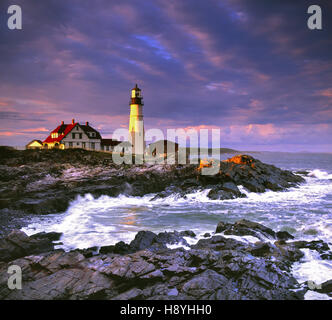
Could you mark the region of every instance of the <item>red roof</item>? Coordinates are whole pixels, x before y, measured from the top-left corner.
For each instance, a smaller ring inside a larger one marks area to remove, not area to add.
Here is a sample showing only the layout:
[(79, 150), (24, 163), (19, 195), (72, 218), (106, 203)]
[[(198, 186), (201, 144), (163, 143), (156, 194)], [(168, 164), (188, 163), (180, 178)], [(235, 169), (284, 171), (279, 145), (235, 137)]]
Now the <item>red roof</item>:
[[(77, 123), (73, 123), (75, 124), (64, 124), (60, 125), (54, 130), (51, 133), (43, 142), (44, 143), (48, 143), (61, 142), (62, 139), (75, 127)], [(58, 137), (56, 138), (52, 138), (52, 134), (54, 133), (58, 133)]]

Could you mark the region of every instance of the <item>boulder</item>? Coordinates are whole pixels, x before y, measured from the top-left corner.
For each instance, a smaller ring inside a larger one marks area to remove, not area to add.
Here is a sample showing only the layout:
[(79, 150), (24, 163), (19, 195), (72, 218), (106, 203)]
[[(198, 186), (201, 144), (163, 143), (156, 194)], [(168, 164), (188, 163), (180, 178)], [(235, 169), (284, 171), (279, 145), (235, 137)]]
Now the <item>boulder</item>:
[(273, 230), (258, 223), (250, 221), (245, 219), (241, 219), (233, 224), (221, 222), (218, 223), (215, 233), (219, 233), (223, 232), (226, 235), (234, 235), (243, 236), (248, 235), (256, 237), (261, 240), (267, 239), (276, 239), (276, 234)]
[(323, 293), (332, 295), (332, 280), (329, 280), (323, 283), (319, 286), (320, 288), (315, 291), (318, 291), (319, 293)]
[(58, 240), (62, 234), (56, 233), (45, 233), (37, 234), (33, 236), (29, 237), (23, 232), (18, 230), (14, 230), (6, 237), (0, 239), (0, 261), (9, 261), (28, 255), (32, 254), (36, 254), (50, 251), (54, 249), (53, 240)]

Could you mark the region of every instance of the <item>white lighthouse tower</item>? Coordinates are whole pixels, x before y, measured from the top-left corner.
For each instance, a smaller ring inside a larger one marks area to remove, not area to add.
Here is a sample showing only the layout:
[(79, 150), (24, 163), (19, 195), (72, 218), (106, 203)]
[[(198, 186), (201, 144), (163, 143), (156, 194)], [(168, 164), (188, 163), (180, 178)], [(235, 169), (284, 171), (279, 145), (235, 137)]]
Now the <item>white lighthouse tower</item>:
[(138, 155), (143, 155), (145, 150), (144, 126), (143, 119), (143, 98), (141, 93), (141, 89), (138, 88), (137, 83), (135, 87), (131, 91), (130, 111), (129, 134), (129, 140), (133, 147), (133, 154)]

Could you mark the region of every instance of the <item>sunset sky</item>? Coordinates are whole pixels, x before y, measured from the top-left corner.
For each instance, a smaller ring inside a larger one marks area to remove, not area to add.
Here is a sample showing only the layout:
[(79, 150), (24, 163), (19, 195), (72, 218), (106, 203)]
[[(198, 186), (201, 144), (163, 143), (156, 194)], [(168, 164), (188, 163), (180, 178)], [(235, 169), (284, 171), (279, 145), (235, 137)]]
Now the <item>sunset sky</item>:
[[(69, 124), (72, 118), (82, 123), (88, 121), (108, 139), (118, 127), (128, 127), (130, 89), (137, 83), (142, 90), (144, 101), (145, 128), (185, 128), (221, 128), (221, 146), (242, 150), (309, 151), (332, 152), (332, 1), (316, 1), (195, 0), (144, 0), (138, 1), (98, 0), (94, 1), (76, 0), (0, 0), (0, 145), (23, 146), (34, 138), (43, 140), (63, 120)], [(7, 9), (10, 4), (21, 5), (23, 13), (23, 31), (14, 31), (7, 28)], [(319, 4), (323, 12), (323, 30), (309, 30), (307, 26), (307, 9), (310, 4)]]

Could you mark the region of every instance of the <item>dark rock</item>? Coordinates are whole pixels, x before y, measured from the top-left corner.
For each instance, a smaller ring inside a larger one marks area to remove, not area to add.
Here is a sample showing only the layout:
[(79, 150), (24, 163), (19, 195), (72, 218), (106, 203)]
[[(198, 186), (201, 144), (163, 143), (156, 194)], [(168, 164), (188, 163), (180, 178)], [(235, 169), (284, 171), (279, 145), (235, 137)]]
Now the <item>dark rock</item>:
[(114, 245), (110, 245), (108, 246), (104, 246), (100, 247), (99, 252), (101, 254), (115, 253), (114, 252), (115, 245), (114, 247)]
[(231, 224), (222, 222), (219, 222), (216, 229), (216, 233), (224, 232), (225, 235), (234, 235), (243, 236), (248, 235), (256, 237), (261, 240), (267, 239), (276, 239), (276, 235), (273, 230), (262, 225), (258, 223), (243, 219)]
[(305, 170), (301, 170), (303, 171), (297, 171), (294, 173), (301, 175), (308, 176), (310, 172)]
[(157, 236), (156, 234), (150, 231), (139, 231), (136, 235), (133, 241), (131, 241), (130, 246), (134, 251), (137, 251), (145, 249), (151, 247), (152, 244), (154, 240)]
[(182, 286), (182, 291), (189, 296), (195, 299), (207, 299), (213, 294), (214, 294), (217, 289), (222, 287), (226, 285), (228, 281), (226, 277), (212, 270), (207, 270), (202, 273), (194, 277), (187, 282)]
[(202, 236), (205, 238), (211, 237), (211, 234), (210, 233), (206, 233)]
[[(80, 249), (67, 252), (61, 250), (39, 253), (29, 254), (8, 263), (4, 262), (0, 263), (0, 299), (117, 299), (125, 300), (144, 299), (175, 299), (179, 300), (200, 299), (208, 300), (219, 299), (255, 300), (260, 299), (303, 299), (305, 290), (293, 292), (301, 287), (291, 275), (291, 262), (296, 260), (300, 251), (292, 242), (287, 243), (283, 240), (276, 241), (274, 245), (267, 242), (260, 242), (252, 245), (219, 235), (200, 240), (188, 250), (181, 248), (170, 250), (165, 244), (183, 240), (183, 236), (194, 235), (190, 232), (166, 232), (158, 234), (142, 230), (129, 245), (121, 242), (111, 246), (103, 246), (97, 254), (97, 248)], [(16, 248), (19, 242), (27, 251), (31, 245), (41, 241), (58, 238), (56, 234), (47, 235), (43, 234), (27, 237), (24, 233), (15, 232), (10, 235), (11, 241), (1, 239), (1, 248), (7, 250), (10, 243)], [(9, 263), (19, 265), (22, 269), (24, 285), (21, 290), (9, 290), (7, 284), (7, 272)], [(264, 226), (247, 221), (233, 225), (239, 225), (268, 233)], [(322, 285), (322, 292), (329, 292), (331, 284), (328, 282)]]
[(48, 232), (50, 233), (43, 232), (39, 232), (41, 233), (34, 234), (29, 237), (32, 239), (45, 239), (51, 241), (57, 241), (61, 239), (62, 233), (54, 232)]
[(83, 249), (76, 249), (72, 251), (74, 252), (78, 252), (82, 254), (85, 258), (89, 258), (95, 255), (97, 255), (98, 251), (98, 247), (94, 246), (96, 247), (94, 247)]
[(278, 249), (278, 251), (276, 251), (272, 254), (278, 259), (281, 260), (287, 264), (288, 266), (292, 263), (296, 261), (299, 261), (304, 255), (302, 251), (291, 243), (292, 242), (288, 242), (288, 243), (283, 240), (279, 240), (274, 243), (274, 244)]
[(319, 286), (320, 288), (316, 290), (317, 292), (321, 293), (332, 294), (332, 280), (329, 280), (323, 283)]
[(193, 231), (189, 230), (184, 230), (186, 231), (182, 231), (178, 234), (181, 236), (189, 237), (194, 238), (196, 237), (196, 235)]
[(278, 231), (276, 234), (277, 238), (280, 240), (285, 240), (294, 239), (294, 236), (293, 236), (289, 233), (286, 231)]
[(257, 242), (254, 246), (250, 251), (252, 255), (260, 257), (266, 256), (270, 254), (273, 250), (274, 249), (270, 243)]
[[(159, 244), (160, 246), (165, 248), (167, 244), (176, 244), (181, 243), (184, 245), (189, 246), (187, 242), (183, 237), (185, 236), (189, 236), (186, 234), (189, 234), (187, 232), (183, 233), (175, 231), (173, 232), (167, 232), (159, 233), (153, 240), (153, 244)], [(195, 237), (195, 234), (190, 232), (189, 233), (192, 237)]]
[(54, 246), (52, 239), (58, 239), (61, 234), (53, 233), (50, 234), (44, 233), (30, 237), (28, 237), (24, 232), (17, 230), (13, 230), (7, 237), (0, 239), (0, 261), (11, 261), (18, 258), (28, 255), (41, 253), (53, 250)]
[(216, 189), (211, 189), (207, 195), (208, 198), (212, 200), (225, 200), (234, 199), (238, 197), (234, 194), (234, 193), (223, 190)]
[(191, 246), (191, 248), (198, 249), (208, 248), (210, 249), (219, 251), (220, 250), (233, 250), (244, 249), (245, 245), (241, 242), (233, 239), (229, 239), (219, 235), (215, 236), (210, 237), (212, 238), (201, 239), (194, 245)]
[(121, 241), (113, 245), (107, 246), (103, 246), (99, 249), (99, 253), (104, 254), (110, 253), (121, 254), (125, 254), (130, 253), (136, 250), (138, 249), (136, 248), (134, 250), (131, 246), (127, 244), (122, 241)]
[(216, 233), (221, 233), (231, 226), (231, 224), (225, 223), (222, 221), (220, 221), (217, 226), (215, 233), (218, 234)]

